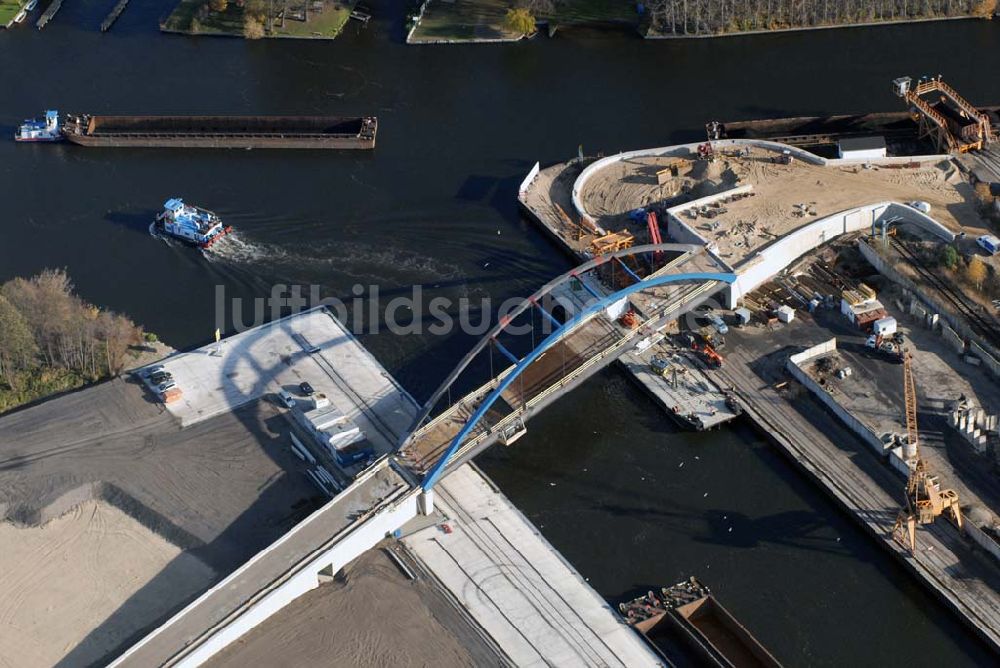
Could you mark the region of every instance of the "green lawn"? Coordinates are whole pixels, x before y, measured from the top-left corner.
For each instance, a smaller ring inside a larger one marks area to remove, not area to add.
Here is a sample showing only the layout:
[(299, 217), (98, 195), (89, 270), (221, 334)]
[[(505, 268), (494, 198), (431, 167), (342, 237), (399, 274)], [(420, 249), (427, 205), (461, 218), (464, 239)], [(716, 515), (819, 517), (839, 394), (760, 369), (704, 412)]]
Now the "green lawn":
[(27, 0), (0, 0), (0, 27), (5, 26), (18, 14), (22, 6), (27, 3)]
[[(293, 19), (291, 10), (286, 20), (274, 19), (272, 29), (265, 37), (333, 38), (339, 34), (348, 21), (357, 0), (310, 0), (309, 21)], [(161, 27), (167, 31), (197, 34), (243, 36), (244, 11), (232, 0), (225, 11), (220, 13), (211, 12), (193, 24), (200, 7), (205, 4), (205, 0), (182, 0)], [(302, 9), (301, 2), (291, 2), (287, 5), (290, 10)], [(281, 3), (276, 0), (274, 4), (275, 12), (280, 10)]]
[[(412, 42), (447, 40), (491, 39), (509, 39), (517, 36), (503, 30), (503, 23), (507, 10), (515, 4), (512, 0), (430, 0), (419, 24), (411, 38)], [(535, 17), (540, 22), (548, 22), (557, 26), (617, 23), (627, 25), (637, 25), (639, 19), (635, 2), (631, 0), (555, 0), (555, 10), (550, 14)]]

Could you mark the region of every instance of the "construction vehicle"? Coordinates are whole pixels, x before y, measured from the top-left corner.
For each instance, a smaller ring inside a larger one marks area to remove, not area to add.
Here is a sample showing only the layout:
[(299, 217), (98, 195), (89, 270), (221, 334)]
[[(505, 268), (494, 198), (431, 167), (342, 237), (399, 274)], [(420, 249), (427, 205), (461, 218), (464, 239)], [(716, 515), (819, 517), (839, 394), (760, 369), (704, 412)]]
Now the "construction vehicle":
[(698, 153), (698, 158), (701, 160), (706, 160), (710, 162), (714, 161), (715, 157), (714, 147), (710, 141), (698, 145), (697, 149)]
[(894, 338), (877, 334), (870, 334), (866, 341), (866, 347), (873, 349), (886, 355), (891, 359), (895, 360), (902, 361), (903, 355), (901, 346), (896, 342)]
[(706, 341), (702, 341), (694, 337), (692, 344), (692, 349), (706, 365), (712, 368), (718, 368), (722, 366), (723, 362), (723, 357)]
[(894, 537), (910, 547), (911, 554), (916, 550), (916, 526), (933, 523), (935, 519), (946, 511), (950, 513), (957, 526), (962, 529), (962, 516), (957, 493), (950, 489), (942, 490), (936, 476), (931, 475), (920, 455), (916, 411), (917, 400), (912, 369), (912, 354), (905, 349), (902, 353), (903, 359), (906, 434), (907, 441), (904, 445), (904, 455), (910, 470), (906, 487), (906, 507), (899, 512), (892, 531)]
[(641, 325), (640, 320), (635, 310), (629, 309), (623, 315), (619, 317), (618, 322), (625, 327), (629, 329), (636, 329)]
[(654, 355), (650, 361), (650, 368), (654, 374), (661, 376), (665, 376), (671, 365), (669, 360), (659, 355)]

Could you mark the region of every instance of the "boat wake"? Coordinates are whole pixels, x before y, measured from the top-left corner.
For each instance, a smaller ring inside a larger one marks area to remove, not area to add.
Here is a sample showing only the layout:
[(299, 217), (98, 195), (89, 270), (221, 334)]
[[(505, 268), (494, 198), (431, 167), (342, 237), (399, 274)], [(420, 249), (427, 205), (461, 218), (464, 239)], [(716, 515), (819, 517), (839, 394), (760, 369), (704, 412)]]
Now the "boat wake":
[(331, 245), (328, 253), (323, 246), (312, 246), (309, 253), (301, 253), (278, 245), (246, 239), (237, 229), (203, 252), (208, 261), (249, 266), (266, 264), (270, 270), (296, 275), (319, 273), (327, 276), (340, 275), (358, 283), (427, 283), (456, 282), (463, 283), (460, 268), (404, 249), (382, 249), (363, 244), (341, 243)]

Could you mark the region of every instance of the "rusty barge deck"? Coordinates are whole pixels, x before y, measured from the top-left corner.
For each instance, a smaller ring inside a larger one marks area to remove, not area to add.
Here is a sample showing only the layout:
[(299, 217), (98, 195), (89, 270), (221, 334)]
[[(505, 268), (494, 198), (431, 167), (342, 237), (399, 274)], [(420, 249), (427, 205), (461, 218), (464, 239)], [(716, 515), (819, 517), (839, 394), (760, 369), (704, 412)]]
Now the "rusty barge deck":
[(68, 141), (84, 146), (111, 147), (237, 148), (302, 149), (374, 149), (377, 130), (377, 117), (281, 116), (133, 116), (69, 115), (61, 131)]

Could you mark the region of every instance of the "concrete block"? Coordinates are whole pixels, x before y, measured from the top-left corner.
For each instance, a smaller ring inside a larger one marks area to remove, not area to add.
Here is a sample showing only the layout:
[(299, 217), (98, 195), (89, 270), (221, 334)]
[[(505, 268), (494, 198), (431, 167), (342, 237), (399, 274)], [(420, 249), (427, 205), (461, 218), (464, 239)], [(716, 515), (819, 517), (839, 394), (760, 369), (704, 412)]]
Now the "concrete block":
[(418, 512), (422, 515), (426, 516), (431, 515), (434, 511), (434, 490), (428, 490), (423, 492), (418, 496), (417, 501)]

